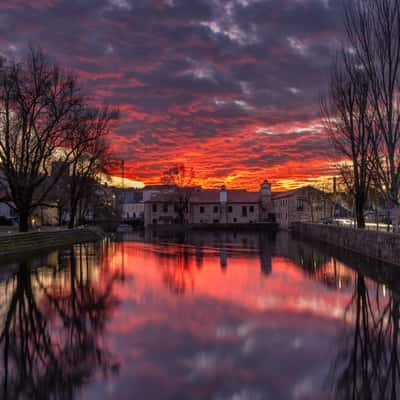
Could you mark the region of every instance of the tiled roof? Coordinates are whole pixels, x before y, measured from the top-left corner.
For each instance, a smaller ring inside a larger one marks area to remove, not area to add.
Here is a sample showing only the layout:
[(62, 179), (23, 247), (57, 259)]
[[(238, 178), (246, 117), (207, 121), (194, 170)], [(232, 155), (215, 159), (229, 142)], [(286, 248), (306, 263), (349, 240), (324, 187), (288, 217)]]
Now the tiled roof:
[(173, 203), (177, 200), (177, 196), (176, 192), (162, 192), (160, 193), (153, 193), (150, 199), (145, 201), (145, 203)]
[[(243, 190), (227, 190), (227, 199), (228, 203), (258, 203), (260, 200), (260, 192), (250, 192)], [(205, 190), (195, 190), (190, 197), (190, 201), (192, 204), (199, 203), (220, 203), (220, 190), (216, 189), (207, 189)], [(176, 193), (165, 193), (156, 193), (151, 196), (150, 202), (171, 202), (175, 201), (176, 197)]]
[(157, 184), (155, 185), (148, 185), (143, 188), (143, 190), (156, 190), (171, 189), (176, 188), (176, 185), (164, 184)]
[(218, 190), (210, 189), (208, 190), (204, 190), (193, 193), (190, 199), (191, 203), (219, 203), (219, 195), (220, 191)]
[(323, 192), (318, 189), (311, 186), (304, 186), (302, 187), (283, 192), (275, 193), (272, 197), (274, 200), (279, 199), (291, 197), (295, 195), (303, 195), (308, 192), (317, 192), (322, 194), (325, 192)]
[(243, 190), (228, 190), (228, 202), (235, 203), (258, 203), (260, 200), (260, 193), (258, 192), (250, 192)]

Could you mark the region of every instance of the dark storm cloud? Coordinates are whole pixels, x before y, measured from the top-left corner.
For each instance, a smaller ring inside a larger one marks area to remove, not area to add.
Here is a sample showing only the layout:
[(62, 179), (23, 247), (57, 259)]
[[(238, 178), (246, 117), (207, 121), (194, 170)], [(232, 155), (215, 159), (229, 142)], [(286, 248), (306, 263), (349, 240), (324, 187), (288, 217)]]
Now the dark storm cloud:
[[(20, 57), (29, 43), (38, 44), (68, 68), (74, 69), (81, 77), (94, 99), (120, 106), (122, 119), (114, 135), (114, 145), (121, 154), (137, 165), (136, 177), (149, 180), (153, 179), (150, 172), (145, 176), (140, 174), (141, 166), (151, 172), (151, 162), (157, 172), (161, 167), (153, 161), (158, 158), (169, 162), (186, 159), (189, 152), (191, 162), (202, 165), (207, 158), (209, 167), (208, 176), (219, 170), (234, 171), (238, 165), (250, 165), (265, 172), (265, 166), (279, 162), (279, 153), (270, 151), (272, 139), (280, 150), (281, 162), (288, 162), (298, 155), (305, 158), (323, 159), (322, 152), (328, 147), (325, 138), (317, 132), (302, 133), (304, 140), (295, 140), (288, 134), (297, 125), (303, 127), (318, 118), (318, 96), (326, 85), (331, 59), (340, 38), (340, 2), (330, 0), (62, 0), (16, 0), (0, 3), (0, 38), (1, 52), (8, 57)], [(281, 133), (272, 138), (256, 134), (257, 129), (273, 129), (276, 125)], [(245, 155), (240, 147), (246, 142), (260, 154)], [(211, 157), (208, 149), (214, 149)]]

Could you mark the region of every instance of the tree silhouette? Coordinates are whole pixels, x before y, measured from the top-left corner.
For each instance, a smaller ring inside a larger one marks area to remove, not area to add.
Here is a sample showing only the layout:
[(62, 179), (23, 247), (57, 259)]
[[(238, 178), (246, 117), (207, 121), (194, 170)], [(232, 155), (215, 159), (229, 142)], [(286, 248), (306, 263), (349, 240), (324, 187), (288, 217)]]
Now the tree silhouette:
[[(104, 285), (94, 284), (89, 278), (82, 258), (78, 259), (72, 250), (69, 255), (69, 264), (66, 271), (62, 269), (56, 272), (55, 283), (49, 286), (40, 269), (32, 271), (28, 261), (21, 262), (17, 272), (8, 286), (12, 286), (10, 300), (5, 310), (4, 324), (1, 330), (0, 341), (0, 350), (2, 354), (3, 368), (1, 374), (3, 398), (8, 399), (28, 398), (33, 399), (72, 399), (77, 391), (99, 370), (106, 374), (110, 371), (115, 371), (119, 366), (113, 362), (112, 355), (104, 348), (101, 337), (110, 314), (118, 303), (113, 293), (113, 284), (116, 278), (115, 274), (107, 277)], [(67, 272), (69, 280), (62, 280), (63, 273)]]

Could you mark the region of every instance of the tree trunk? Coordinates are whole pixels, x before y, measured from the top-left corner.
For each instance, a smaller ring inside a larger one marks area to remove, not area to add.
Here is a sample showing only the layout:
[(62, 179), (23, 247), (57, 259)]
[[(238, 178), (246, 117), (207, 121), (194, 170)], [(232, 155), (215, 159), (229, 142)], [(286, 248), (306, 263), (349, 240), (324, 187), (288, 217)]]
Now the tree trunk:
[(62, 225), (63, 215), (63, 208), (62, 206), (58, 206), (57, 209), (57, 220), (58, 226), (61, 226)]
[(29, 229), (29, 221), (30, 213), (27, 211), (21, 211), (19, 214), (19, 232), (27, 232)]
[(392, 211), (392, 218), (393, 232), (398, 233), (399, 231), (399, 213), (400, 211), (399, 206), (395, 205)]
[(76, 217), (77, 211), (77, 205), (75, 204), (71, 204), (70, 212), (70, 216), (68, 226), (69, 230), (70, 229), (74, 228), (75, 224)]
[(364, 202), (361, 200), (357, 198), (356, 199), (355, 206), (356, 220), (357, 228), (360, 229), (364, 229), (365, 227), (364, 208)]

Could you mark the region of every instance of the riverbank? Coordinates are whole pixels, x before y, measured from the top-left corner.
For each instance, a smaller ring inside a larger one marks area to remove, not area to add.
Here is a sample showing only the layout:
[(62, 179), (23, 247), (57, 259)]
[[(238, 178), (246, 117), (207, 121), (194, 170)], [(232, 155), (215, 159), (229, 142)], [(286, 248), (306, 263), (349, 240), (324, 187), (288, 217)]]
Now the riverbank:
[(95, 242), (104, 238), (105, 234), (102, 230), (96, 227), (86, 227), (84, 228), (69, 229), (46, 231), (38, 231), (23, 233), (13, 233), (0, 236), (0, 256), (11, 255), (33, 252), (39, 250), (48, 249), (73, 245), (79, 243)]
[(320, 242), (326, 243), (333, 246), (350, 250), (356, 253), (395, 265), (400, 265), (400, 234), (356, 229), (348, 227), (329, 225), (305, 223), (294, 223), (291, 228), (292, 233), (301, 237), (308, 238)]

